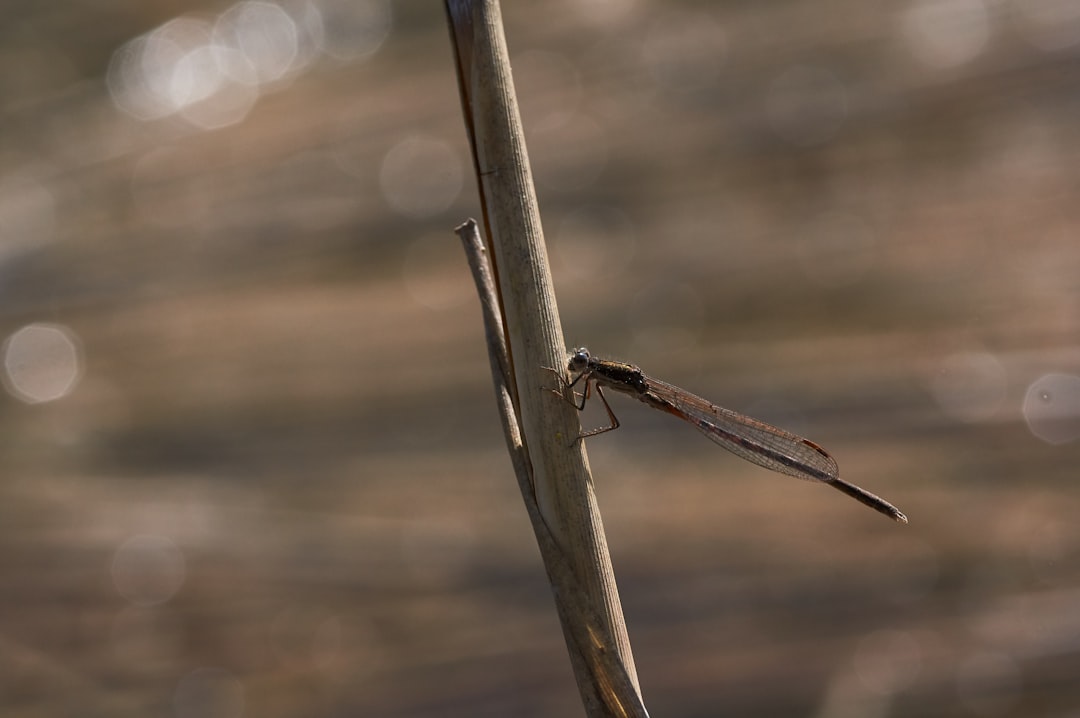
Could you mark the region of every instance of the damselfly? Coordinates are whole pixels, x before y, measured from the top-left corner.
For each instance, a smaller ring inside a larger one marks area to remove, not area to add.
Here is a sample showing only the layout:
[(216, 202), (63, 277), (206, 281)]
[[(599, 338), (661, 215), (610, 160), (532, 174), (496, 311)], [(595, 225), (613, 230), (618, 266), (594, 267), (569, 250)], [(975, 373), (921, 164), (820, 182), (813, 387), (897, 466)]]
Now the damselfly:
[(612, 425), (580, 433), (579, 439), (617, 429), (620, 424), (603, 394), (602, 386), (626, 394), (652, 407), (673, 415), (691, 424), (711, 440), (740, 457), (765, 468), (802, 479), (821, 481), (898, 522), (907, 523), (907, 517), (898, 509), (883, 499), (839, 478), (837, 463), (824, 449), (813, 442), (765, 423), (711, 403), (676, 386), (651, 378), (634, 365), (593, 357), (586, 348), (577, 348), (571, 355), (568, 367), (573, 377), (570, 388), (584, 381), (585, 386), (578, 409), (583, 410), (594, 386), (607, 412)]

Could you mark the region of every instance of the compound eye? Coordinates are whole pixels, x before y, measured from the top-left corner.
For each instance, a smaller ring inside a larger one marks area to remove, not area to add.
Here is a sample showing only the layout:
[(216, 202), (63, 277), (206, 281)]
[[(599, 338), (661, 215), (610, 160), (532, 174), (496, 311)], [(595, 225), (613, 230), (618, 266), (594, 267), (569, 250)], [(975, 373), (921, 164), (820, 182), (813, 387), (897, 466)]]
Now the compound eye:
[(588, 350), (584, 348), (578, 348), (573, 351), (569, 360), (569, 369), (572, 371), (581, 371), (587, 367), (590, 357)]

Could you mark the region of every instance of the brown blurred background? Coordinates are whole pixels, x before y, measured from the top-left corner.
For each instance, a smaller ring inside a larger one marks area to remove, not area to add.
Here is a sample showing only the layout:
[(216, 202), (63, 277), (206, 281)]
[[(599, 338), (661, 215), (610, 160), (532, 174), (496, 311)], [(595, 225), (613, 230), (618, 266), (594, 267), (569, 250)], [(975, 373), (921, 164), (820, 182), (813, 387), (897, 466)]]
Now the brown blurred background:
[[(497, 427), (476, 299), (453, 227), (478, 209), (441, 4), (371, 0), (188, 3), (78, 2), (8, 4), (0, 37), (0, 359), (0, 711), (5, 716), (564, 716), (581, 712), (546, 581)], [(719, 403), (795, 430), (830, 448), (847, 478), (895, 502), (912, 520), (900, 527), (827, 488), (780, 477), (741, 462), (668, 417), (616, 397), (623, 429), (587, 442), (647, 705), (655, 716), (1080, 716), (1080, 490), (1076, 487), (1080, 412), (1080, 4), (1055, 0), (949, 0), (738, 3), (563, 0), (505, 4), (505, 18), (568, 343), (628, 361)]]

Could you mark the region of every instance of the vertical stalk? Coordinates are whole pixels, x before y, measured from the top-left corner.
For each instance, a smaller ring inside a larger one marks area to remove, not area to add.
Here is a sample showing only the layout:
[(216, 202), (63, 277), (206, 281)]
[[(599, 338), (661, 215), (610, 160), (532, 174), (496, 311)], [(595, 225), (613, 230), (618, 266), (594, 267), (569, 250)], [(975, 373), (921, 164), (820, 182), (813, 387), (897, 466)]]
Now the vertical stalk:
[(581, 429), (576, 410), (553, 390), (561, 387), (551, 370), (565, 371), (566, 355), (532, 178), (511, 76), (499, 5), (496, 0), (446, 0), (464, 113), (489, 241), (495, 296), (501, 313), (509, 377), (507, 388), (530, 476), (523, 484), (527, 507), (533, 499), (537, 510), (533, 524), (553, 589), (578, 684), (589, 715), (646, 715), (640, 699), (635, 667), (583, 443), (573, 441)]

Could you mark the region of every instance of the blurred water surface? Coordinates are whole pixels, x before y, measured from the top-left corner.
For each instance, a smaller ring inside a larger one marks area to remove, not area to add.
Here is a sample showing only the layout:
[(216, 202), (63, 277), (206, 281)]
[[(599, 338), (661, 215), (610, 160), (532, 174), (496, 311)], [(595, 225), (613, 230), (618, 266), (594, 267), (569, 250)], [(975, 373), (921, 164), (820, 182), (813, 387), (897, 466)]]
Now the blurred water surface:
[[(0, 705), (5, 716), (555, 716), (581, 713), (551, 599), (496, 423), (477, 305), (452, 227), (478, 211), (442, 9), (437, 4), (331, 0), (104, 4), (74, 1), (9, 8), (0, 42), (0, 583)], [(544, 5), (509, 3), (503, 8), (568, 343), (640, 364), (653, 375), (813, 438), (837, 456), (845, 477), (892, 500), (912, 518), (900, 527), (829, 490), (745, 466), (679, 423), (615, 398), (623, 429), (588, 442), (647, 705), (654, 715), (1071, 716), (1080, 712), (1080, 497), (1076, 485), (1080, 428), (1080, 121), (1080, 9), (1055, 0), (731, 3), (562, 0)]]

